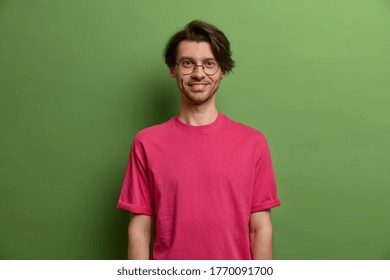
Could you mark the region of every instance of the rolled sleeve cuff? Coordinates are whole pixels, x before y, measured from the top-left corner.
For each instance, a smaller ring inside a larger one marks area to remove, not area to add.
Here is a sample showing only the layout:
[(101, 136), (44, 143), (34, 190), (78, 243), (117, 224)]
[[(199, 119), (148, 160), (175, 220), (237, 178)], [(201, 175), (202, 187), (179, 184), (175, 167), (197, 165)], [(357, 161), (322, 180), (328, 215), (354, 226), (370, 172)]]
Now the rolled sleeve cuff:
[(252, 213), (267, 210), (281, 205), (279, 199), (274, 199), (276, 200), (266, 202), (262, 204), (258, 205), (252, 207), (251, 210)]
[(122, 201), (119, 201), (117, 205), (117, 208), (123, 210), (138, 214), (140, 214), (152, 216), (154, 212), (154, 209), (152, 208), (142, 206), (126, 203)]

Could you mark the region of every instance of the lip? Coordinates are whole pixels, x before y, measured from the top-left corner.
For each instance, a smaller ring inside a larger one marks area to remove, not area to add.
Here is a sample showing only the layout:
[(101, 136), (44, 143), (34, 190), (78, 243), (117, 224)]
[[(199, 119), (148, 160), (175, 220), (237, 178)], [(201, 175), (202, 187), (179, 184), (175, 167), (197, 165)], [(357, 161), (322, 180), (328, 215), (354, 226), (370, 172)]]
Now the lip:
[(197, 92), (202, 92), (206, 90), (208, 88), (209, 84), (210, 83), (202, 83), (197, 82), (193, 83), (188, 83), (189, 87), (192, 90), (190, 91)]
[(206, 82), (201, 83), (197, 82), (193, 82), (195, 83), (187, 83), (191, 86), (199, 86), (197, 85), (202, 86), (202, 85), (205, 86), (209, 84), (210, 83), (204, 83)]

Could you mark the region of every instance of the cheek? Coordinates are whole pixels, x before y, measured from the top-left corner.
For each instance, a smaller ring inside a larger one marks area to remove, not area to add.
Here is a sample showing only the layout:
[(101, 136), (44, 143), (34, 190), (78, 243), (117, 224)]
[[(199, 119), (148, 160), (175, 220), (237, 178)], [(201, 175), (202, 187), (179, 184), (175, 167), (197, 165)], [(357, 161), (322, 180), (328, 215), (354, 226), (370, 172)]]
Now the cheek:
[(179, 85), (183, 87), (186, 85), (187, 79), (184, 77), (178, 77), (177, 80)]
[(214, 80), (213, 83), (213, 87), (216, 88), (219, 86), (220, 80), (218, 79), (219, 80)]
[(180, 89), (183, 90), (185, 86), (185, 83), (183, 79), (177, 79), (177, 83)]

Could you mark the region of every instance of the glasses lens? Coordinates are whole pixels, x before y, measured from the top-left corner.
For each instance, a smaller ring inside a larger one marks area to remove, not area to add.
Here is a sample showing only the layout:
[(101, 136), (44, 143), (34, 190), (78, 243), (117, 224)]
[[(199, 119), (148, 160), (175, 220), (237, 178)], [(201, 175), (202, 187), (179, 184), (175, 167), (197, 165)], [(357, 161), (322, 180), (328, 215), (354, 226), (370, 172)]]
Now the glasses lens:
[(179, 62), (179, 69), (181, 73), (186, 74), (184, 75), (190, 74), (192, 73), (194, 69), (194, 64), (190, 61), (186, 60)]
[(219, 68), (217, 64), (215, 67), (211, 68), (206, 68), (205, 66), (204, 70), (205, 74), (210, 75), (211, 75), (215, 74), (218, 70)]
[(218, 63), (217, 62), (213, 60), (207, 61), (202, 65), (197, 65), (190, 61), (186, 60), (179, 62), (178, 64), (180, 72), (185, 75), (188, 75), (193, 73), (195, 69), (195, 67), (200, 67), (203, 69), (204, 73), (208, 75), (212, 75), (216, 73), (218, 71), (219, 67)]
[(219, 67), (218, 63), (214, 60), (207, 60), (209, 61), (205, 61), (203, 65), (204, 72), (208, 75), (212, 75), (216, 73), (218, 71)]

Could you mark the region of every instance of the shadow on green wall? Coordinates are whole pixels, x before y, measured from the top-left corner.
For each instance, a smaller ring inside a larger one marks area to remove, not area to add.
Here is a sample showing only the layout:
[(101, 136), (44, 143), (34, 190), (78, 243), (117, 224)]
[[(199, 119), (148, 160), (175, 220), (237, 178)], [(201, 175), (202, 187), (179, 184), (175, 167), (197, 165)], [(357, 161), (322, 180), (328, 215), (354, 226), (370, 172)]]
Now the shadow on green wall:
[[(154, 72), (145, 78), (145, 85), (142, 92), (132, 92), (129, 90), (128, 98), (129, 118), (129, 125), (134, 128), (134, 135), (141, 129), (164, 122), (178, 113), (180, 100), (179, 94), (174, 80), (169, 78), (168, 73), (158, 73)], [(107, 241), (106, 246), (110, 248), (104, 251), (110, 254), (104, 257), (108, 259), (122, 259), (126, 258), (127, 252), (127, 230), (130, 214), (125, 211), (117, 210), (111, 212), (104, 221), (107, 230), (105, 240)], [(109, 180), (111, 183), (107, 184), (107, 192), (111, 194), (106, 198), (104, 203), (115, 207), (119, 195), (120, 187), (123, 179), (125, 166), (120, 166), (119, 162), (123, 162), (123, 158), (129, 155), (124, 155), (114, 163), (115, 170), (112, 170), (108, 165), (106, 174), (111, 175), (115, 174), (115, 176), (111, 176)], [(148, 78), (152, 81), (148, 83)], [(113, 187), (116, 191), (112, 191)]]

